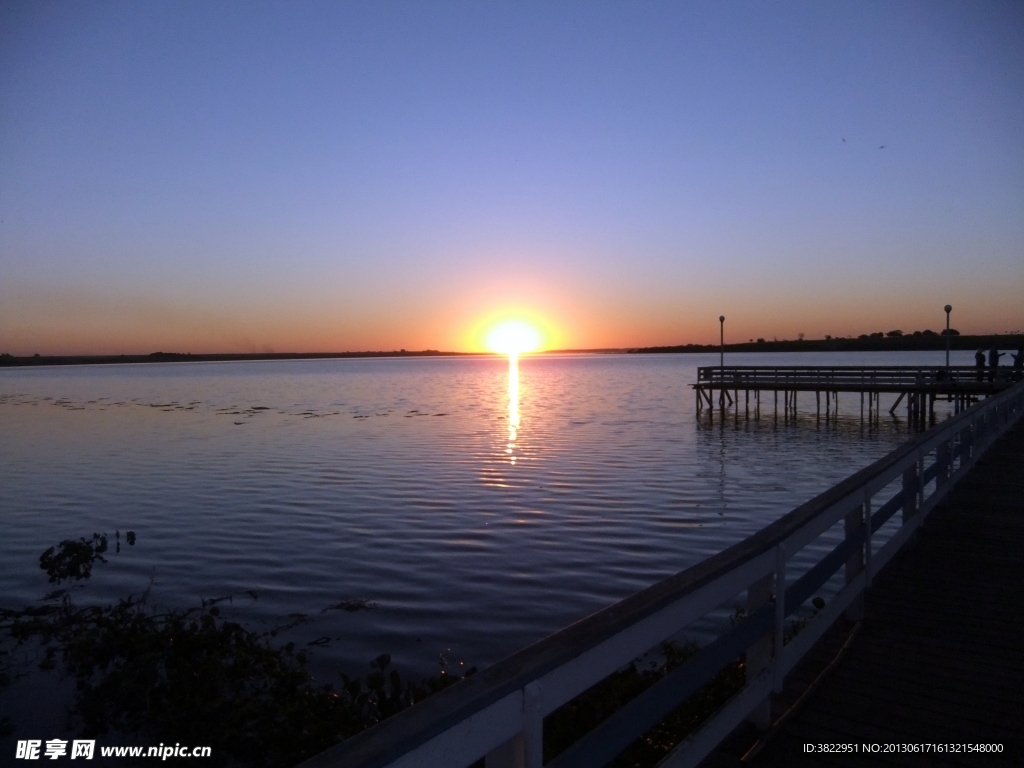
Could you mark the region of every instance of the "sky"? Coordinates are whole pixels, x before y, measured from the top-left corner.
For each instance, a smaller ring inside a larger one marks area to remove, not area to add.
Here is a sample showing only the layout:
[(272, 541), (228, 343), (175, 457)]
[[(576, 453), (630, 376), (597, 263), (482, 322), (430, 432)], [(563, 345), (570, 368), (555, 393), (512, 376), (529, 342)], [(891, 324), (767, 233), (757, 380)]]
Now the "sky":
[(963, 334), (1024, 331), (1024, 5), (1013, 2), (278, 2), (4, 2), (0, 3), (0, 353), (114, 354), (422, 349), (477, 351), (494, 323), (514, 316), (538, 325), (547, 348), (608, 348), (718, 342), (720, 315), (726, 315), (726, 342), (944, 328), (944, 304), (953, 304), (952, 325)]

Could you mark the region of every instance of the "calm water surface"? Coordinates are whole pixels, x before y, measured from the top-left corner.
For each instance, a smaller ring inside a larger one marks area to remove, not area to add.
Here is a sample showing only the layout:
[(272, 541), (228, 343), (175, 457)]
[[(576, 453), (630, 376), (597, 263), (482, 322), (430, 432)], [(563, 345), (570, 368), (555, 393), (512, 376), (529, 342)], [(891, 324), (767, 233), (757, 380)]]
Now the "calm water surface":
[[(313, 619), (291, 632), (299, 643), (311, 642), (318, 674), (365, 671), (368, 660), (387, 650), (404, 672), (434, 674), (439, 660), (484, 666), (745, 537), (895, 447), (908, 436), (904, 423), (885, 417), (876, 425), (861, 423), (858, 395), (841, 396), (839, 420), (815, 420), (809, 396), (796, 423), (774, 422), (770, 406), (759, 421), (733, 418), (697, 423), (692, 390), (697, 365), (717, 364), (717, 356), (578, 355), (525, 357), (512, 377), (507, 361), (490, 358), (422, 358), (99, 366), (3, 370), (0, 376), (0, 601), (6, 606), (26, 605), (48, 591), (38, 554), (61, 539), (134, 530), (139, 540), (100, 565), (79, 599), (108, 601), (153, 586), (152, 599), (168, 606), (193, 606), (202, 598), (235, 595), (229, 610), (256, 627), (268, 627), (297, 612)], [(732, 355), (733, 364), (940, 364), (942, 353)], [(378, 607), (357, 613), (324, 608), (353, 598), (372, 600)], [(958, 353), (953, 363), (970, 364), (969, 353)]]

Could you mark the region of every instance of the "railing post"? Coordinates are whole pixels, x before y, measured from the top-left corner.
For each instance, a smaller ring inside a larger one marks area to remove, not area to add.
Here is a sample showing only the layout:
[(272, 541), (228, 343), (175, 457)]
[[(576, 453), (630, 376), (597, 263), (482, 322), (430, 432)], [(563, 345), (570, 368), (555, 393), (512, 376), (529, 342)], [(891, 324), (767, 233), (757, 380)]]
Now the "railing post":
[(917, 459), (916, 464), (917, 488), (917, 511), (923, 509), (925, 500), (924, 485), (924, 451), (919, 447), (916, 452)]
[(940, 468), (936, 478), (936, 489), (942, 489), (949, 481), (951, 476), (952, 464), (952, 429), (949, 434), (937, 448), (936, 453), (936, 460)]
[[(844, 526), (846, 539), (848, 540), (858, 535), (864, 528), (864, 504), (860, 504), (845, 516)], [(865, 562), (864, 553), (865, 549), (863, 544), (852, 552), (845, 565), (845, 583), (849, 585), (864, 569)], [(864, 606), (863, 593), (853, 599), (846, 611), (847, 618), (856, 621), (862, 619)]]
[[(771, 662), (773, 642), (773, 633), (769, 632), (764, 635), (747, 650), (746, 656), (745, 673), (747, 681), (754, 680)], [(749, 587), (747, 599), (747, 615), (750, 616), (771, 600), (773, 574), (768, 574)], [(761, 731), (769, 729), (771, 718), (771, 697), (767, 698), (755, 708), (746, 719)]]
[(539, 681), (533, 681), (524, 687), (524, 714), (525, 768), (543, 768), (543, 726), (542, 703), (542, 690)]
[(522, 691), (523, 721), (523, 730), (507, 741), (487, 754), (484, 759), (485, 768), (543, 768), (543, 725), (541, 688), (539, 682), (533, 681), (525, 686)]
[(975, 419), (973, 419), (960, 431), (960, 436), (961, 442), (967, 441), (966, 449), (961, 454), (961, 471), (965, 472), (973, 462), (976, 451), (975, 431)]
[(917, 468), (917, 461), (903, 472), (902, 487), (904, 495), (904, 504), (902, 508), (902, 521), (905, 525), (916, 513), (918, 508), (918, 491)]
[(786, 554), (784, 545), (780, 543), (775, 548), (775, 612), (773, 652), (776, 669), (773, 689), (774, 693), (781, 693), (783, 688), (783, 676), (781, 672), (781, 668), (778, 663), (782, 653), (784, 641), (786, 575)]
[(864, 501), (862, 506), (865, 529), (864, 555), (865, 579), (865, 583), (864, 587), (865, 591), (870, 587), (872, 578), (872, 568), (871, 564), (872, 554), (872, 513), (871, 494), (865, 486), (864, 495)]
[(486, 755), (484, 759), (485, 768), (525, 768), (525, 734), (521, 732)]

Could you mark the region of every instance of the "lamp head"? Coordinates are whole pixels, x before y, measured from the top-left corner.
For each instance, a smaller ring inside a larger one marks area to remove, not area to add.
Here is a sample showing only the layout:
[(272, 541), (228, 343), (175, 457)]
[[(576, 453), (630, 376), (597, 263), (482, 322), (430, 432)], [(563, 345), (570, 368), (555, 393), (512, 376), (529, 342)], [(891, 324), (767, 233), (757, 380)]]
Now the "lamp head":
[(948, 304), (946, 305), (945, 305), (944, 309), (947, 314), (951, 312), (952, 308), (952, 306)]
[(719, 317), (720, 322), (723, 322), (723, 324), (725, 319), (724, 315)]

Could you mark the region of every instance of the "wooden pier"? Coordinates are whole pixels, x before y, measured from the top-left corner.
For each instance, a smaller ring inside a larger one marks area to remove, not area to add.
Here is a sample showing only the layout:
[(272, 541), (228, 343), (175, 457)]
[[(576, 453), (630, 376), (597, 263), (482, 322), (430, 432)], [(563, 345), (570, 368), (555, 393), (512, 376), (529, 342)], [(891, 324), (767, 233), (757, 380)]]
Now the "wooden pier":
[(942, 399), (953, 403), (956, 414), (982, 399), (1002, 391), (1021, 378), (1021, 372), (1011, 368), (885, 366), (866, 367), (844, 366), (821, 367), (815, 366), (767, 367), (759, 366), (707, 366), (698, 368), (698, 381), (693, 385), (698, 416), (707, 408), (712, 418), (716, 403), (722, 413), (731, 408), (740, 413), (741, 392), (745, 416), (761, 417), (761, 392), (772, 394), (774, 398), (774, 417), (779, 416), (779, 395), (782, 394), (784, 418), (797, 416), (799, 393), (814, 393), (816, 414), (830, 416), (838, 412), (840, 392), (860, 393), (860, 417), (877, 418), (881, 408), (880, 394), (898, 395), (888, 412), (893, 415), (905, 398), (908, 422), (925, 426), (929, 418), (934, 416), (935, 402)]

